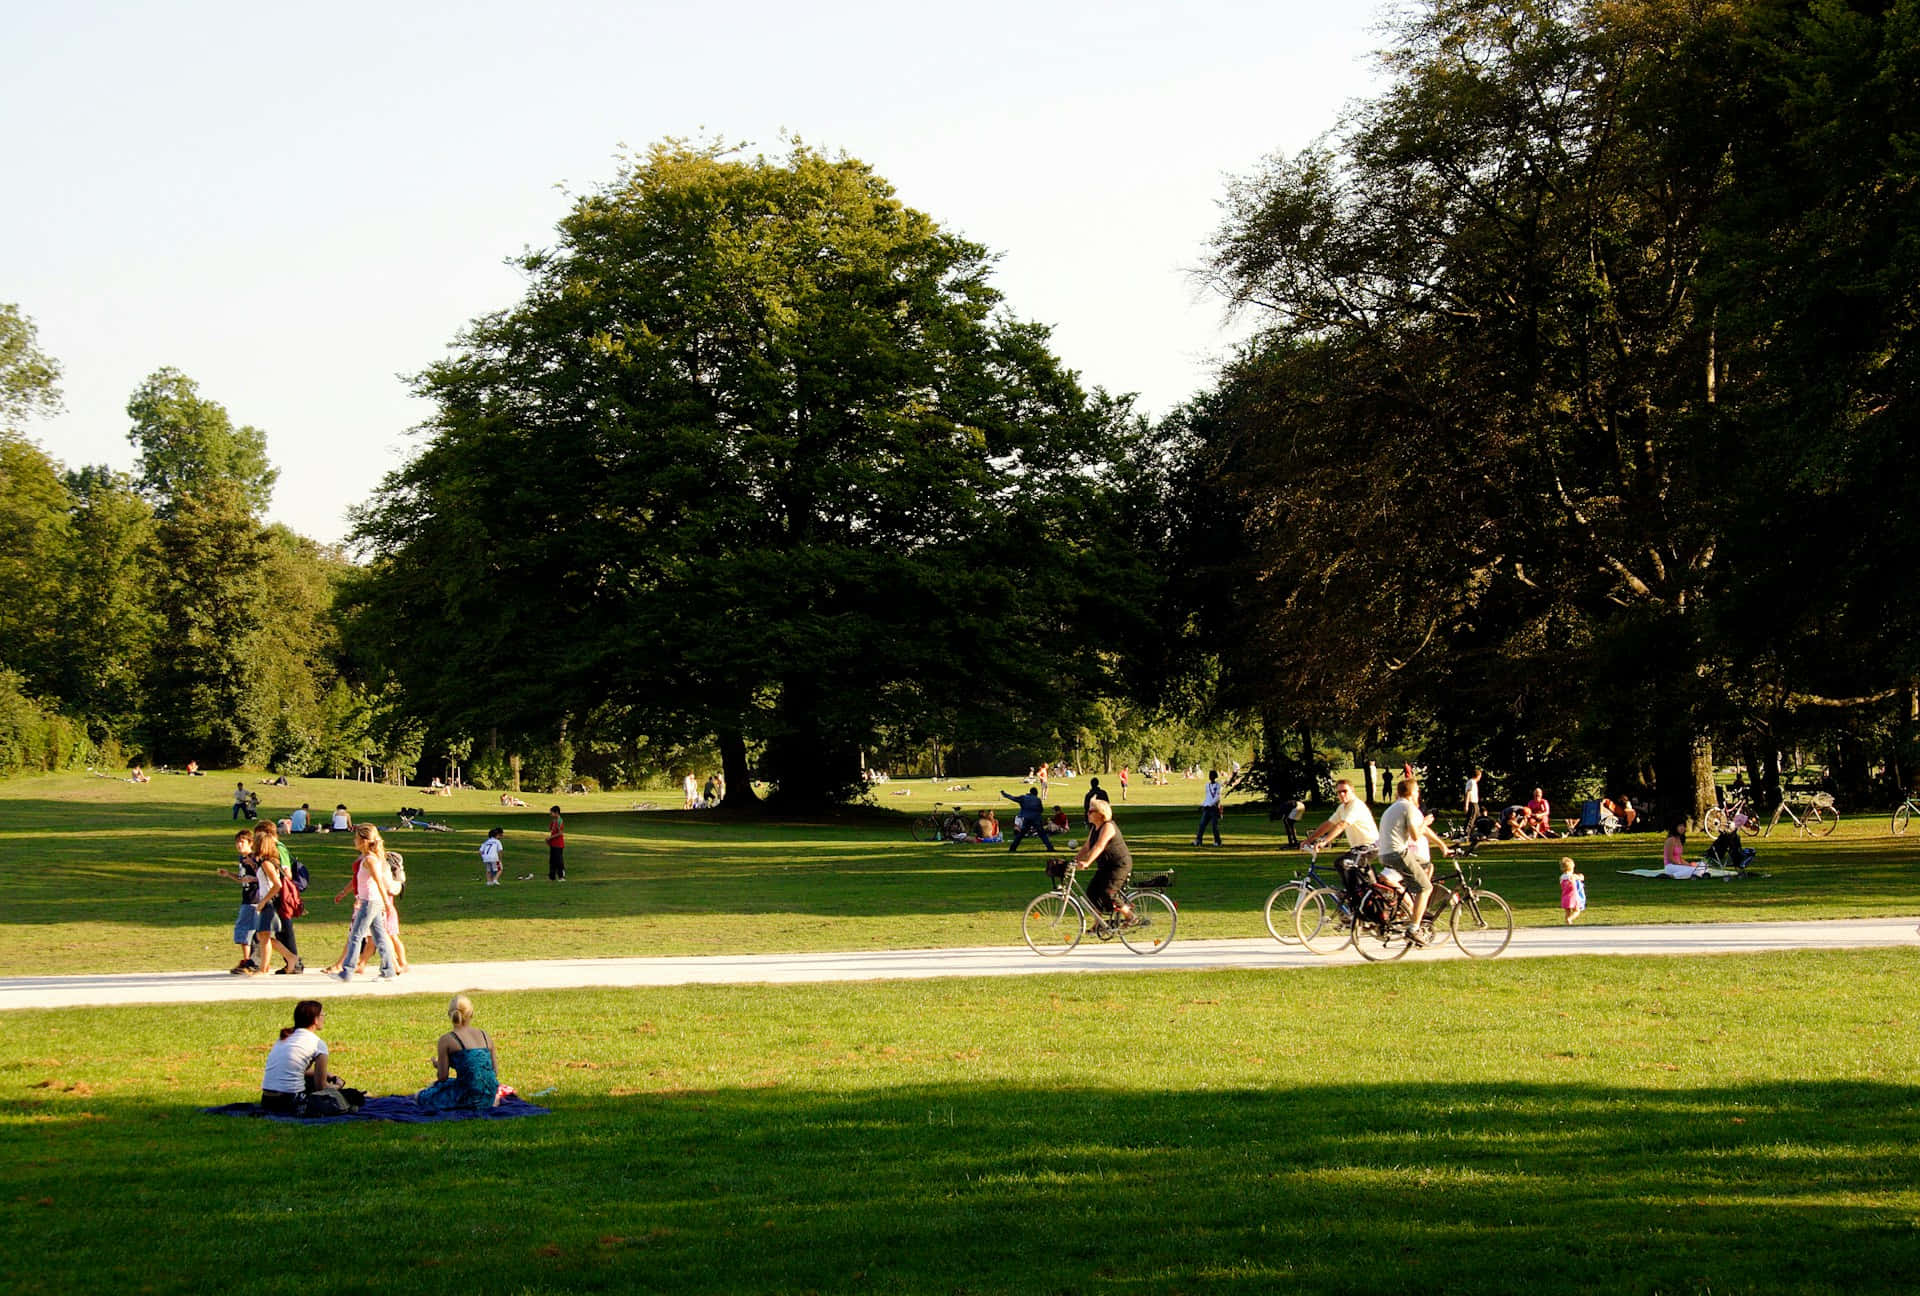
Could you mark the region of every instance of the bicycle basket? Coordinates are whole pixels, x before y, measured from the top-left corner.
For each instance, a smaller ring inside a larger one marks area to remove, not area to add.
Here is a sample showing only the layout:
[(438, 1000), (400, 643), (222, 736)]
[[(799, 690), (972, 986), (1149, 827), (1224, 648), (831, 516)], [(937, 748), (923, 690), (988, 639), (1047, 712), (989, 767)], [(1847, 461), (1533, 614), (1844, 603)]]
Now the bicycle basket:
[(1048, 857), (1044, 862), (1047, 874), (1050, 879), (1057, 881), (1063, 879), (1066, 875), (1068, 864), (1068, 859), (1057, 857)]
[(1822, 791), (1814, 794), (1811, 799), (1811, 805), (1823, 810), (1832, 810), (1835, 805), (1834, 797), (1828, 792)]
[(1164, 890), (1170, 888), (1173, 883), (1173, 870), (1168, 869), (1142, 880), (1131, 881), (1129, 884), (1133, 890)]

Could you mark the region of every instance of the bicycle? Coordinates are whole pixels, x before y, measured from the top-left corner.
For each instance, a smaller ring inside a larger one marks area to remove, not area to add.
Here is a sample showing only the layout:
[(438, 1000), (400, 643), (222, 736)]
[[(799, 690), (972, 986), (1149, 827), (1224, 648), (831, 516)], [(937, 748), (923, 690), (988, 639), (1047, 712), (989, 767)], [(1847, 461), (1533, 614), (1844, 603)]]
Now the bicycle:
[(1751, 836), (1761, 832), (1761, 825), (1757, 815), (1744, 793), (1737, 792), (1729, 796), (1724, 806), (1717, 805), (1708, 809), (1702, 818), (1702, 829), (1710, 835), (1717, 837), (1722, 833), (1735, 828)]
[[(1363, 859), (1342, 867), (1350, 876), (1344, 886), (1323, 888), (1303, 895), (1295, 912), (1296, 930), (1304, 947), (1317, 954), (1335, 953), (1350, 943), (1368, 961), (1398, 960), (1415, 942), (1408, 924), (1403, 890), (1378, 878)], [(1434, 891), (1419, 929), (1430, 945), (1444, 916), (1449, 934), (1462, 953), (1472, 958), (1496, 958), (1510, 943), (1514, 924), (1511, 908), (1503, 898), (1481, 886), (1479, 875), (1468, 876), (1459, 858), (1453, 856), (1451, 878), (1434, 877)]]
[(1783, 794), (1764, 830), (1764, 834), (1770, 837), (1783, 816), (1792, 821), (1801, 836), (1831, 836), (1839, 823), (1839, 814), (1830, 793), (1819, 791), (1811, 794), (1804, 804), (1804, 815), (1796, 812), (1788, 796)]
[(1320, 848), (1317, 843), (1301, 847), (1310, 860), (1306, 872), (1280, 885), (1268, 896), (1263, 911), (1266, 927), (1276, 941), (1288, 945), (1301, 943), (1294, 911), (1307, 893), (1333, 884), (1329, 879), (1317, 872), (1317, 860)]
[(1891, 833), (1898, 836), (1905, 833), (1911, 819), (1916, 811), (1920, 811), (1920, 800), (1911, 792), (1906, 795), (1902, 804), (1893, 811), (1891, 819)]
[(908, 829), (913, 841), (923, 842), (964, 839), (972, 834), (973, 828), (964, 812), (957, 807), (950, 810), (941, 809), (942, 802), (935, 802), (933, 811), (925, 815), (916, 816), (909, 821)]
[(1162, 892), (1173, 883), (1171, 869), (1137, 883), (1130, 881), (1119, 889), (1120, 905), (1133, 909), (1131, 919), (1099, 914), (1086, 898), (1075, 877), (1082, 867), (1069, 858), (1047, 858), (1047, 874), (1059, 884), (1031, 901), (1022, 913), (1022, 934), (1031, 951), (1043, 956), (1062, 956), (1076, 947), (1088, 930), (1103, 941), (1118, 937), (1127, 948), (1138, 954), (1151, 954), (1165, 948), (1174, 937), (1178, 916), (1174, 902)]

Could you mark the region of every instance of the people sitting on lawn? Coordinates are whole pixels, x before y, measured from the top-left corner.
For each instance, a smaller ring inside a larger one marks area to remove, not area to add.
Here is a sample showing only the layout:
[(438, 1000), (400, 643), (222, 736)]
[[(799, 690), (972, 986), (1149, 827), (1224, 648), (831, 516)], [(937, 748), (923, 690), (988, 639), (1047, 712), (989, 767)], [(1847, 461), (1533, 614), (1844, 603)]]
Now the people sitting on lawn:
[(501, 1089), (497, 1077), (498, 1057), (487, 1031), (472, 1025), (474, 1007), (469, 997), (462, 993), (451, 1000), (446, 1012), (453, 1029), (440, 1035), (434, 1059), (438, 1080), (415, 1095), (416, 1104), (426, 1111), (485, 1110), (498, 1104)]
[(1524, 806), (1529, 821), (1528, 825), (1532, 835), (1539, 837), (1551, 837), (1556, 835), (1550, 820), (1551, 807), (1541, 788), (1537, 787), (1533, 790), (1533, 796)]
[(522, 799), (504, 792), (500, 795), (500, 804), (503, 806), (524, 808), (527, 803)]
[(348, 1111), (350, 1104), (342, 1093), (339, 1078), (330, 1074), (328, 1045), (316, 1032), (324, 1023), (324, 1008), (318, 1000), (302, 1000), (294, 1007), (293, 1027), (283, 1029), (268, 1055), (262, 1078), (260, 1104), (266, 1112), (306, 1116), (332, 1115)]
[(139, 764), (131, 766), (130, 781), (136, 784), (142, 784), (150, 782), (150, 777)]
[(1053, 813), (1049, 822), (1050, 832), (1065, 834), (1070, 828), (1070, 820), (1060, 805), (1056, 804), (1053, 809)]
[(1535, 835), (1531, 828), (1531, 820), (1525, 805), (1515, 804), (1506, 807), (1502, 814), (1496, 837), (1501, 840), (1529, 840)]
[(1686, 825), (1681, 821), (1670, 827), (1666, 840), (1662, 870), (1665, 876), (1680, 879), (1693, 879), (1707, 876), (1706, 865), (1689, 863), (1685, 857)]
[(999, 844), (1004, 841), (996, 814), (990, 809), (983, 809), (976, 824), (976, 838), (982, 844)]

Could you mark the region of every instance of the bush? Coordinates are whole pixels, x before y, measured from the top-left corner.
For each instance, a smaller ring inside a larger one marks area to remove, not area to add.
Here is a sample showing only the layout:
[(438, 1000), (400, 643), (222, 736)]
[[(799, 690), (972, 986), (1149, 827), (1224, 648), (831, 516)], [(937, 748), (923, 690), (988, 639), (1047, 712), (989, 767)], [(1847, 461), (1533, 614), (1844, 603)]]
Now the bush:
[(93, 762), (96, 750), (83, 725), (51, 710), (25, 693), (20, 675), (0, 670), (0, 776), (83, 767)]

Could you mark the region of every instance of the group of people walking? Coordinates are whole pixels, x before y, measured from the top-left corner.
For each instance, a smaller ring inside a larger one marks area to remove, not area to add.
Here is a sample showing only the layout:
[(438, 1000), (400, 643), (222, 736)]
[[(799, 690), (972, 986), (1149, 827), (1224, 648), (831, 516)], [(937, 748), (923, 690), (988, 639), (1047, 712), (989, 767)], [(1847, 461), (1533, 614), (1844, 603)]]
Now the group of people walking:
[[(216, 875), (239, 885), (241, 895), (232, 937), (242, 956), (230, 973), (249, 976), (267, 972), (277, 951), (283, 962), (274, 975), (300, 974), (307, 970), (299, 951), (295, 921), (308, 912), (303, 896), (309, 876), (282, 841), (278, 825), (270, 819), (235, 834), (236, 869), (216, 868)], [(363, 969), (372, 950), (379, 951), (381, 977), (389, 979), (406, 970), (405, 946), (400, 939), (396, 898), (404, 884), (404, 875), (391, 861), (378, 827), (366, 823), (352, 828), (357, 853), (349, 880), (334, 897), (335, 903), (354, 898), (348, 937), (340, 958), (323, 971), (346, 982)]]

